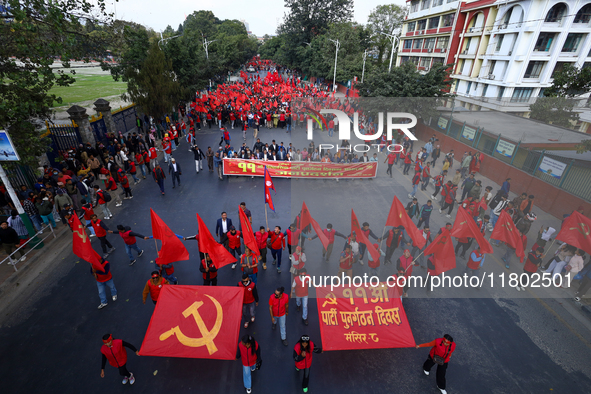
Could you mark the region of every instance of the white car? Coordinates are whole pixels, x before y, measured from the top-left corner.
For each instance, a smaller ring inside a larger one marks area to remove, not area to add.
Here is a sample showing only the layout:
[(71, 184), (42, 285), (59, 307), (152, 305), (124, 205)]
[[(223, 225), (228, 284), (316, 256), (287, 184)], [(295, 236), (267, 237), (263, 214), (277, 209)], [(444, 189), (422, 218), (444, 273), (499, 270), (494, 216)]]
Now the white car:
[(247, 72), (253, 73), (256, 72), (255, 68), (251, 66), (250, 65), (247, 69)]

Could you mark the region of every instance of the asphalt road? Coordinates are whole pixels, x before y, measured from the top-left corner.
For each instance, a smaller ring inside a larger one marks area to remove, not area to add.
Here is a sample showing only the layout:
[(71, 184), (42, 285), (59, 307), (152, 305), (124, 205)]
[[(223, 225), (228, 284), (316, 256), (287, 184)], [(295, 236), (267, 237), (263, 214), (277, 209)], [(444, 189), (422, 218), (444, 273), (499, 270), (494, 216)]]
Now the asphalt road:
[[(36, 296), (23, 301), (18, 313), (6, 318), (0, 332), (2, 393), (69, 393), (170, 392), (243, 393), (241, 361), (137, 357), (129, 352), (128, 368), (138, 379), (133, 387), (121, 385), (117, 370), (107, 365), (105, 379), (100, 378), (102, 335), (108, 332), (140, 347), (154, 308), (151, 303), (142, 304), (141, 295), (145, 283), (154, 267), (155, 247), (153, 241), (138, 241), (147, 252), (130, 268), (121, 238), (110, 234), (109, 239), (118, 248), (109, 259), (120, 298), (100, 311), (95, 279), (90, 275), (88, 264), (70, 253), (63, 256), (50, 280), (38, 284)], [(428, 342), (449, 332), (455, 339), (457, 348), (449, 365), (447, 376), (449, 393), (591, 393), (590, 334), (586, 318), (561, 312), (559, 301), (524, 296), (512, 289), (486, 288), (480, 291), (457, 289), (437, 291), (428, 298), (413, 288), (404, 304), (417, 343)], [(199, 213), (212, 232), (222, 210), (237, 223), (239, 202), (245, 201), (253, 216), (253, 228), (258, 228), (265, 220), (262, 178), (242, 177), (220, 182), (212, 172), (195, 173), (192, 154), (184, 141), (174, 155), (183, 167), (182, 186), (172, 190), (169, 178), (166, 182), (166, 196), (161, 196), (157, 185), (148, 178), (134, 188), (134, 198), (113, 211), (115, 216), (107, 225), (125, 224), (146, 235), (151, 234), (149, 208), (153, 208), (175, 233), (192, 236), (198, 228), (194, 213)], [(381, 164), (378, 179), (349, 181), (276, 179), (275, 213), (269, 213), (269, 226), (281, 225), (284, 230), (298, 213), (303, 199), (321, 225), (331, 222), (338, 231), (348, 234), (352, 207), (361, 221), (369, 221), (374, 232), (380, 233), (393, 196), (397, 195), (405, 204), (410, 182), (396, 169), (394, 179), (384, 177), (385, 167)], [(339, 393), (437, 393), (434, 372), (427, 378), (420, 370), (429, 350), (412, 348), (368, 351), (339, 351), (315, 354), (310, 383), (310, 392)], [(288, 348), (281, 345), (278, 331), (273, 331), (265, 302), (276, 286), (289, 286), (290, 276), (287, 266), (280, 275), (271, 267), (260, 273), (258, 285), (262, 303), (257, 309), (257, 321), (247, 330), (256, 337), (262, 348), (263, 367), (253, 375), (253, 393), (301, 393), (301, 376), (293, 370), (292, 349), (300, 334), (309, 334), (315, 342), (321, 342), (315, 301), (310, 302), (310, 326), (304, 326), (293, 305), (287, 320)], [(330, 263), (320, 262), (320, 241), (305, 242), (311, 274), (336, 274), (338, 253), (342, 241), (339, 237)], [(186, 241), (192, 260), (175, 264), (175, 273), (182, 284), (202, 284), (196, 242)], [(284, 130), (264, 130), (259, 134), (263, 140), (289, 143), (293, 139)], [(198, 139), (201, 148), (217, 147), (219, 130), (203, 130)], [(239, 281), (240, 270), (221, 269), (218, 284), (233, 286)], [(505, 269), (498, 264), (502, 252), (498, 251), (487, 260), (486, 268), (499, 274)], [(444, 225), (445, 218), (434, 213), (431, 228), (436, 229)], [(293, 140), (295, 147), (307, 146), (302, 130)], [(233, 146), (241, 145), (241, 130), (233, 130)], [(355, 267), (354, 275), (366, 273), (365, 267)], [(465, 263), (458, 259), (458, 274)], [(426, 197), (421, 194), (418, 199), (424, 204)], [(252, 146), (252, 136), (249, 131), (248, 144)], [(92, 245), (100, 251), (96, 238)]]

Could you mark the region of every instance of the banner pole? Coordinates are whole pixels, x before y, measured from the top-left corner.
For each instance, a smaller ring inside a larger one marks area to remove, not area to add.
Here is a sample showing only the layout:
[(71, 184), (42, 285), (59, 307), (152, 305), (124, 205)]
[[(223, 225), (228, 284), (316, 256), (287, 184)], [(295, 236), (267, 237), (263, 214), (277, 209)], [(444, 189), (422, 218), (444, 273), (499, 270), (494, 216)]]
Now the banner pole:
[(381, 251), (381, 249), (384, 238), (385, 233), (387, 226), (385, 226), (383, 230), (382, 235), (380, 238), (381, 242), (380, 240), (380, 244), (379, 247)]
[(265, 216), (266, 224), (266, 228), (269, 229), (268, 223), (267, 210), (267, 203), (265, 203)]

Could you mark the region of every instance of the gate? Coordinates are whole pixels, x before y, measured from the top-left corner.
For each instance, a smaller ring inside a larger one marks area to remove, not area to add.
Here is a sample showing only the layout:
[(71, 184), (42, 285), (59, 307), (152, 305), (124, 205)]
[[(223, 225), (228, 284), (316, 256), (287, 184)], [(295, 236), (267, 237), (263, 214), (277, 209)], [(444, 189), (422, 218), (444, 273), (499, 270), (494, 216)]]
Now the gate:
[(78, 126), (72, 121), (72, 125), (64, 124), (57, 125), (55, 124), (51, 125), (47, 124), (48, 133), (45, 135), (51, 137), (50, 151), (47, 152), (48, 159), (52, 167), (60, 168), (60, 164), (63, 160), (63, 153), (68, 151), (68, 150), (77, 148), (82, 141)]
[(119, 131), (124, 134), (136, 128), (136, 122), (135, 118), (136, 114), (135, 103), (128, 106), (121, 108), (118, 110), (112, 111), (112, 117), (117, 129), (116, 133), (117, 135)]
[(95, 135), (96, 142), (101, 142), (106, 145), (108, 144), (107, 131), (106, 125), (101, 112), (98, 117), (92, 116), (90, 119), (90, 124)]

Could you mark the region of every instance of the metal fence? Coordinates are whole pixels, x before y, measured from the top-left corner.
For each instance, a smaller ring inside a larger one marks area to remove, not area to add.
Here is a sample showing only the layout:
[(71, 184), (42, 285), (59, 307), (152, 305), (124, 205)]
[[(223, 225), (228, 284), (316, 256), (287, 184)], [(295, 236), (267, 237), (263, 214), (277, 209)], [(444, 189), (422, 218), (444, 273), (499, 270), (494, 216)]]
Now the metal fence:
[(544, 150), (533, 150), (521, 147), (521, 141), (515, 141), (498, 134), (493, 134), (480, 127), (458, 122), (448, 115), (442, 115), (437, 119), (431, 119), (431, 126), (451, 137), (488, 155), (524, 171), (529, 174), (588, 201), (591, 201), (591, 164), (582, 160), (566, 158)]
[(126, 107), (121, 107), (120, 109), (112, 111), (112, 117), (117, 129), (116, 132), (120, 131), (124, 134), (132, 130), (136, 127), (136, 121), (135, 119), (136, 115), (136, 111), (135, 104), (132, 104)]
[(41, 174), (37, 174), (35, 170), (29, 166), (25, 166), (15, 163), (15, 166), (6, 166), (5, 169), (8, 178), (13, 188), (17, 192), (21, 190), (20, 186), (23, 185), (27, 186), (27, 188), (32, 189), (34, 184), (36, 183), (37, 177)]
[(92, 116), (90, 119), (90, 124), (93, 131), (95, 135), (96, 142), (101, 142), (105, 144), (108, 142), (107, 133), (108, 132), (102, 113), (97, 116)]
[(73, 121), (72, 124), (51, 125), (47, 124), (47, 133), (43, 136), (51, 138), (50, 150), (47, 153), (48, 160), (53, 167), (60, 168), (59, 163), (63, 162), (63, 154), (69, 150), (77, 148), (82, 141), (78, 127)]

